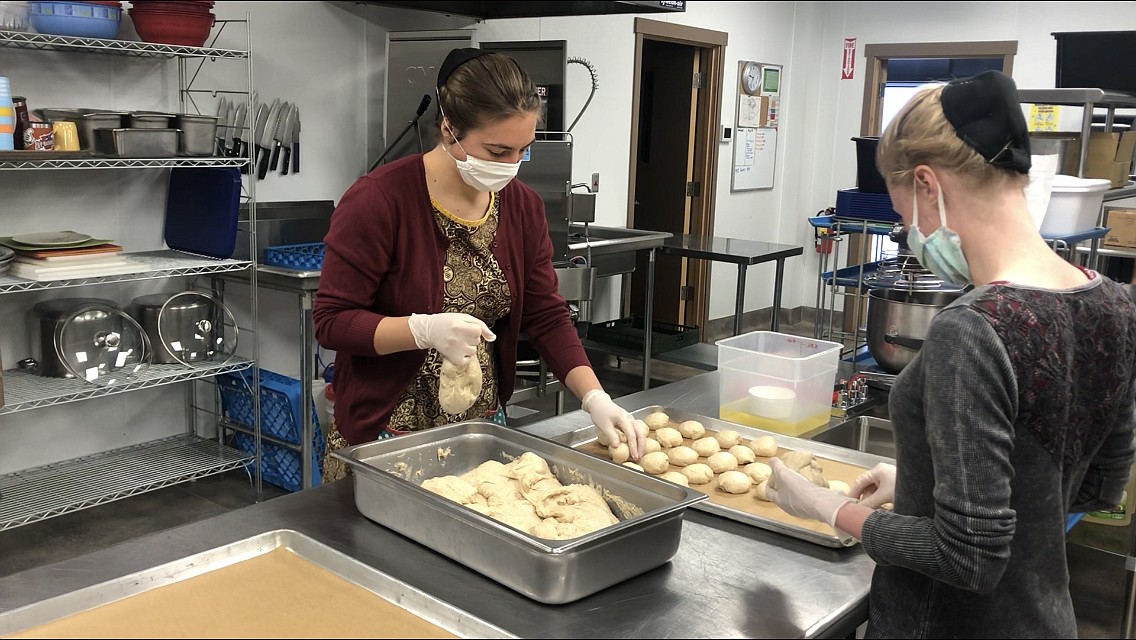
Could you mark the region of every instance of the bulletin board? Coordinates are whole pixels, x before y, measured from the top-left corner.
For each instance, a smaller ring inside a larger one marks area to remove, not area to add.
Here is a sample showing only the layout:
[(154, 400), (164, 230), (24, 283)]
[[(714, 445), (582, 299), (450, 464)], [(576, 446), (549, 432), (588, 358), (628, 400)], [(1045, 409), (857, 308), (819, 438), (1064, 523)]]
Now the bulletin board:
[(737, 100), (732, 169), (731, 191), (772, 189), (774, 181), (780, 106), (780, 94), (783, 66), (743, 60), (738, 62)]

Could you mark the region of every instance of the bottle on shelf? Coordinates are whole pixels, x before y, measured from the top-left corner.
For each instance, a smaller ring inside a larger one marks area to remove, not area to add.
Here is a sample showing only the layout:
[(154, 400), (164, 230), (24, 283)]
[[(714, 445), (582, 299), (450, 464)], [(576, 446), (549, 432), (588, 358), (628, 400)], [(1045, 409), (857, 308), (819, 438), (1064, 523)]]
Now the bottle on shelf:
[(15, 135), (16, 122), (15, 109), (10, 88), (10, 81), (8, 77), (0, 76), (0, 151), (15, 151)]

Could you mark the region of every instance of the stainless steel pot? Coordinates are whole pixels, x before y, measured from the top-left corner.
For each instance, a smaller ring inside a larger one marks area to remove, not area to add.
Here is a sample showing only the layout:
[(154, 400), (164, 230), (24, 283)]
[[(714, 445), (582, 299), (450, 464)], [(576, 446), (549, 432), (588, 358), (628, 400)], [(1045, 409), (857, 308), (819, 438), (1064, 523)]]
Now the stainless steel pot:
[(214, 363), (227, 361), (233, 354), (236, 344), (236, 327), (231, 315), (221, 302), (204, 293), (188, 291), (175, 294), (162, 293), (140, 296), (131, 302), (131, 315), (142, 327), (151, 342), (154, 362), (164, 364), (177, 364)]
[(897, 374), (914, 359), (922, 345), (934, 316), (943, 308), (963, 295), (963, 291), (937, 290), (908, 290), (880, 288), (869, 290), (868, 295), (866, 334), (869, 352), (881, 368), (890, 373)]
[[(33, 340), (35, 364), (31, 368), (41, 376), (61, 378), (73, 378), (74, 376), (68, 369), (57, 347), (57, 337), (65, 322), (72, 317), (75, 328), (88, 335), (93, 341), (97, 335), (123, 331), (118, 317), (108, 311), (116, 308), (117, 304), (110, 300), (94, 298), (63, 298), (34, 304), (32, 311), (35, 318), (37, 338)], [(90, 311), (76, 315), (81, 309), (90, 307)]]

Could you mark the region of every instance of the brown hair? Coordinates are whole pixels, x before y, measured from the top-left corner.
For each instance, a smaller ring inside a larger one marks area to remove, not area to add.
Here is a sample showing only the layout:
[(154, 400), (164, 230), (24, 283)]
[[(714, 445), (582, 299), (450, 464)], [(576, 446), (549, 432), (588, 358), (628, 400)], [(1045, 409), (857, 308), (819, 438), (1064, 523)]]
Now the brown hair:
[(944, 84), (925, 88), (916, 93), (896, 115), (884, 131), (877, 146), (876, 159), (877, 166), (888, 185), (911, 185), (913, 171), (919, 164), (949, 170), (973, 188), (980, 189), (1005, 185), (1023, 186), (1029, 181), (1026, 175), (992, 165), (973, 148), (958, 136), (955, 129), (943, 113), (941, 95)]
[(439, 111), (436, 121), (440, 126), (443, 113), (459, 136), (486, 123), (528, 113), (538, 113), (538, 124), (544, 121), (544, 110), (535, 85), (528, 75), (512, 57), (498, 53), (488, 53), (463, 63), (454, 70), (438, 90)]

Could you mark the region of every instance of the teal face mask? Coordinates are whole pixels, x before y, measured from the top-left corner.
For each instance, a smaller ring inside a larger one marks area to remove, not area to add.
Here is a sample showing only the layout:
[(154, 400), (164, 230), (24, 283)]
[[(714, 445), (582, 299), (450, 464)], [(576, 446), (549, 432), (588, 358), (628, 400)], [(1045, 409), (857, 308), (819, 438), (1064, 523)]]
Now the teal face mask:
[(961, 247), (961, 240), (956, 232), (947, 227), (945, 220), (945, 208), (941, 187), (937, 191), (940, 226), (928, 237), (924, 237), (918, 227), (918, 204), (915, 190), (917, 183), (913, 187), (913, 220), (908, 236), (907, 241), (913, 255), (920, 264), (945, 281), (958, 285), (967, 285), (972, 283), (968, 265)]

